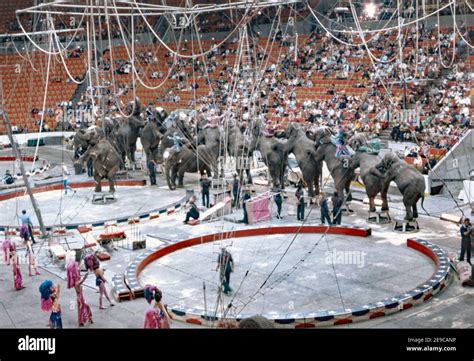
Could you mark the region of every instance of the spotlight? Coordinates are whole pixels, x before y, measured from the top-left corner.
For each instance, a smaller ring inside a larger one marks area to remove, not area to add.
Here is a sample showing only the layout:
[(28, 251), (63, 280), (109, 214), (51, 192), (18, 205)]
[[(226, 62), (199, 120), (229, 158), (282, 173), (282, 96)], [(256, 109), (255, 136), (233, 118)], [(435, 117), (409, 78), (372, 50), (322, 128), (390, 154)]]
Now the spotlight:
[(367, 3), (365, 6), (365, 12), (368, 17), (373, 18), (375, 17), (377, 9), (377, 6), (373, 3)]

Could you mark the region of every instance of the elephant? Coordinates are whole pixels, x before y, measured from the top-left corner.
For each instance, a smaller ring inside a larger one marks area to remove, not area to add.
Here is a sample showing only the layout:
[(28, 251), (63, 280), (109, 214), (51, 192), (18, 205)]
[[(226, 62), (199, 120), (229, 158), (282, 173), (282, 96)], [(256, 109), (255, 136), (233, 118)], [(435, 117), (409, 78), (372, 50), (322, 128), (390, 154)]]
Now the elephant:
[(176, 132), (182, 137), (184, 143), (189, 143), (196, 147), (196, 141), (193, 130), (187, 118), (187, 116), (183, 111), (179, 116), (175, 117), (174, 123), (164, 133), (158, 148), (158, 159), (161, 160), (166, 148), (171, 148), (173, 145), (172, 135)]
[(361, 151), (361, 147), (365, 146), (367, 148), (368, 140), (365, 135), (361, 134), (352, 136), (348, 141), (348, 145), (356, 152), (350, 159), (350, 167), (354, 170), (359, 167), (360, 169), (360, 176), (363, 182), (369, 201), (369, 208), (370, 212), (376, 212), (375, 202), (375, 198), (379, 192), (381, 194), (382, 204), (381, 211), (388, 211), (389, 208), (387, 198), (388, 188), (388, 184), (385, 183), (382, 178), (378, 176), (371, 171), (374, 166), (380, 163), (382, 157), (373, 152), (365, 152)]
[(183, 146), (179, 152), (171, 148), (166, 151), (168, 154), (164, 154), (165, 162), (165, 171), (167, 183), (170, 190), (176, 190), (176, 177), (178, 180), (178, 187), (183, 188), (184, 172), (195, 173), (199, 171), (203, 176), (204, 172), (211, 175), (211, 170), (216, 162), (215, 158), (211, 151), (204, 145), (199, 145), (197, 148), (198, 158), (195, 151), (189, 144), (184, 146)]
[(385, 154), (381, 161), (370, 170), (377, 176), (381, 177), (384, 181), (387, 189), (391, 181), (395, 182), (399, 190), (403, 196), (403, 201), (406, 211), (405, 220), (410, 221), (418, 217), (417, 204), (418, 201), (421, 197), (421, 207), (426, 211), (423, 206), (425, 189), (425, 181), (423, 175), (412, 165), (405, 162), (399, 158), (396, 154), (390, 152)]
[[(220, 130), (219, 127), (207, 127), (203, 126), (203, 122), (199, 121), (197, 127), (197, 141), (198, 145), (205, 144), (207, 149), (213, 154), (216, 160), (219, 160), (220, 157), (224, 155), (224, 139)], [(215, 165), (215, 169), (213, 169), (213, 175), (215, 179), (219, 176), (218, 165), (217, 161)]]
[[(227, 138), (226, 141), (228, 154), (236, 159), (236, 170), (239, 174), (242, 163), (246, 163), (243, 159), (251, 159), (253, 156), (253, 149), (249, 146), (251, 146), (251, 139), (247, 139), (237, 125), (233, 122), (229, 124), (229, 125), (225, 133)], [(253, 183), (251, 175), (250, 166), (250, 162), (249, 160), (248, 167), (244, 164), (242, 165), (247, 169), (245, 169), (247, 177), (247, 184), (252, 184)]]
[(147, 162), (151, 160), (158, 161), (158, 148), (163, 135), (167, 130), (163, 124), (165, 120), (168, 116), (168, 114), (162, 107), (156, 107), (153, 112), (153, 118), (149, 121), (147, 123), (140, 133), (140, 137), (142, 145), (146, 155)]
[(109, 193), (115, 193), (115, 175), (119, 169), (121, 162), (120, 156), (116, 150), (101, 132), (97, 131), (98, 127), (84, 132), (77, 131), (76, 135), (84, 144), (88, 144), (86, 152), (75, 162), (81, 165), (90, 158), (92, 159), (92, 164), (94, 171), (94, 179), (96, 183), (95, 192), (102, 192), (101, 180), (105, 178), (109, 180)]
[(272, 137), (264, 136), (262, 130), (263, 124), (257, 120), (252, 128), (252, 140), (250, 148), (254, 150), (259, 150), (264, 162), (267, 166), (272, 180), (272, 184), (274, 188), (284, 189), (284, 179), (285, 171), (288, 159), (288, 153), (286, 149), (286, 145), (287, 139), (283, 140)]
[(319, 162), (325, 161), (334, 182), (335, 188), (340, 196), (342, 197), (346, 194), (345, 201), (351, 201), (352, 199), (350, 189), (350, 185), (354, 177), (354, 171), (350, 166), (349, 160), (336, 158), (336, 153), (337, 147), (333, 144), (331, 142), (330, 138), (332, 134), (331, 130), (326, 127), (322, 127), (314, 131), (315, 146), (316, 146), (315, 160)]
[(288, 153), (293, 153), (300, 169), (304, 180), (308, 189), (308, 196), (312, 199), (315, 195), (319, 195), (320, 179), (322, 175), (322, 162), (316, 160), (316, 150), (314, 142), (308, 138), (305, 131), (295, 124), (291, 122), (286, 132), (288, 139), (286, 146)]
[(131, 111), (131, 104), (128, 108), (132, 115), (128, 117), (118, 117), (119, 127), (113, 132), (117, 142), (120, 154), (124, 163), (126, 156), (130, 162), (135, 162), (136, 143), (140, 133), (140, 130), (146, 125), (145, 121), (141, 117), (141, 104), (137, 98), (135, 105)]

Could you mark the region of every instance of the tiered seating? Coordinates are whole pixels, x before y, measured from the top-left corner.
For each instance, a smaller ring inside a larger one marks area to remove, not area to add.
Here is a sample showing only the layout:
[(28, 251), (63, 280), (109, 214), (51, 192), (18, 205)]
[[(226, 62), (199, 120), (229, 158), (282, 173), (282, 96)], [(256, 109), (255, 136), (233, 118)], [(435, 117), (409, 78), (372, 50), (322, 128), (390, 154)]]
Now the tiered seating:
[[(0, 74), (3, 80), (5, 102), (7, 113), (12, 124), (21, 129), (27, 128), (29, 132), (37, 131), (40, 127), (36, 124), (40, 119), (39, 115), (32, 115), (32, 109), (42, 110), (44, 97), (47, 55), (37, 52), (27, 54), (23, 54), (23, 58), (16, 54), (0, 55)], [(70, 100), (77, 86), (72, 82), (68, 82), (68, 77), (66, 71), (58, 58), (52, 58), (46, 103), (46, 109), (50, 108), (55, 110), (60, 102)], [(78, 76), (83, 77), (86, 69), (83, 58), (69, 58), (65, 60), (70, 72), (74, 77)], [(45, 119), (46, 124), (52, 129), (56, 126), (55, 114), (49, 114)], [(0, 133), (4, 134), (6, 130), (0, 121)], [(28, 58), (35, 67), (36, 72), (29, 63)]]
[(34, 0), (2, 0), (0, 7), (0, 34), (7, 33), (13, 33), (10, 29), (10, 24), (16, 19), (15, 12), (17, 10), (33, 6), (34, 4)]

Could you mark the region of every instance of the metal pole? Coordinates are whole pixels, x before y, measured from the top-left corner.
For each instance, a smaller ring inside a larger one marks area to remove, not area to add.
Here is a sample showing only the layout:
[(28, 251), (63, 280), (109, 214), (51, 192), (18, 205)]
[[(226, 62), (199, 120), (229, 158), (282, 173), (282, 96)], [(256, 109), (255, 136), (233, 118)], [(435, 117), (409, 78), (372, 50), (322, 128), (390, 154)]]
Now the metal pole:
[[(41, 238), (46, 238), (47, 234), (39, 207), (31, 189), (28, 177), (27, 177), (21, 155), (20, 151), (13, 137), (11, 129), (11, 125), (8, 117), (3, 107), (0, 109), (0, 113), (3, 117), (4, 121), (15, 158), (19, 161), (19, 165), (26, 188), (39, 223), (41, 234)], [(41, 140), (38, 138), (38, 142)]]

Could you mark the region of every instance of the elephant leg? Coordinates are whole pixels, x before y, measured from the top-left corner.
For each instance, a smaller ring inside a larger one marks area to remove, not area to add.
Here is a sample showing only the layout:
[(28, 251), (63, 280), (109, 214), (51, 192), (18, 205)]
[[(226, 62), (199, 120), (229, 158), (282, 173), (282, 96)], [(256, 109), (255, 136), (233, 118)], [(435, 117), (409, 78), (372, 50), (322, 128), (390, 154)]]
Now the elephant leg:
[(99, 176), (95, 176), (95, 180), (96, 184), (95, 188), (95, 192), (98, 193), (102, 191), (101, 182), (101, 177)]
[(136, 149), (136, 145), (132, 145), (130, 148), (130, 158), (131, 162), (135, 163), (135, 155)]
[(312, 181), (308, 181), (307, 185), (308, 189), (308, 196), (310, 200), (310, 203), (312, 206), (313, 202), (313, 198), (315, 197), (313, 183)]
[[(352, 195), (352, 193), (350, 189), (350, 183), (349, 181), (348, 185), (346, 185), (345, 189), (344, 189), (347, 196), (346, 200), (347, 202), (351, 202), (353, 200)], [(343, 197), (344, 195), (345, 194), (341, 193), (340, 196)]]
[(376, 211), (375, 202), (375, 198), (376, 197), (372, 196), (370, 197), (369, 198), (369, 210), (370, 212), (374, 212)]
[(111, 175), (108, 180), (109, 180), (109, 193), (115, 193), (115, 184), (114, 179)]
[(413, 218), (416, 219), (418, 218), (417, 204), (415, 203), (412, 208), (413, 210)]
[(411, 221), (412, 220), (413, 220), (412, 206), (408, 204), (405, 203), (405, 207), (406, 211), (405, 220)]
[(320, 177), (318, 174), (314, 179), (313, 184), (314, 182), (314, 194), (315, 196), (319, 196), (320, 194)]
[(177, 187), (179, 188), (183, 188), (184, 186), (184, 176), (186, 169), (187, 168), (183, 165), (180, 167), (179, 168), (177, 174), (178, 183)]

